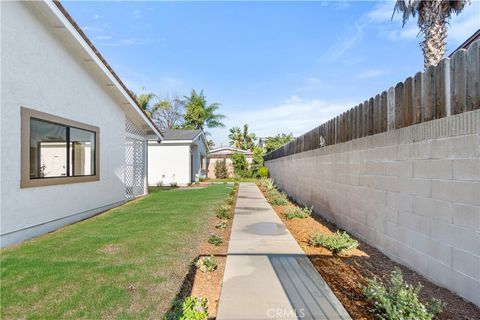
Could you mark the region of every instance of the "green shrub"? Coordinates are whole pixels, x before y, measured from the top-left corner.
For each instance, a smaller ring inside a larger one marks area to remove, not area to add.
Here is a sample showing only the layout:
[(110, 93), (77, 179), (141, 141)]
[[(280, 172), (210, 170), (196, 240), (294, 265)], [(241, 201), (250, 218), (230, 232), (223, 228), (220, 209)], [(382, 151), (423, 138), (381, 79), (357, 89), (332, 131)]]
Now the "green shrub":
[(248, 162), (247, 162), (245, 154), (242, 152), (235, 152), (237, 153), (233, 153), (231, 158), (234, 171), (236, 177), (245, 178), (251, 177), (252, 175), (251, 171), (249, 168)]
[(311, 216), (313, 209), (313, 207), (309, 208), (307, 207), (299, 208), (301, 207), (296, 207), (288, 210), (285, 214), (286, 219), (291, 220), (289, 219), (299, 218), (303, 219), (308, 217)]
[(230, 198), (229, 198), (224, 202), (228, 205), (233, 205), (234, 203), (234, 199)]
[(217, 268), (217, 264), (213, 255), (208, 256), (210, 257), (202, 257), (196, 261), (195, 265), (200, 271), (205, 272), (212, 272)]
[(431, 320), (442, 311), (444, 304), (441, 300), (436, 299), (432, 299), (430, 303), (420, 303), (418, 296), (422, 287), (419, 283), (416, 287), (404, 282), (400, 269), (396, 268), (391, 274), (388, 286), (386, 286), (378, 278), (368, 279), (368, 285), (362, 289), (368, 300), (372, 301), (374, 306), (371, 311), (380, 319), (397, 320)]
[(289, 202), (286, 194), (282, 192), (279, 192), (275, 190), (272, 190), (268, 192), (268, 197), (267, 197), (270, 204), (278, 206), (283, 205), (287, 205)]
[(209, 236), (208, 241), (211, 244), (217, 246), (221, 245), (223, 243), (223, 239), (219, 236), (217, 235), (213, 235), (213, 234)]
[(316, 246), (322, 246), (330, 250), (335, 254), (358, 247), (359, 244), (358, 241), (352, 238), (345, 232), (340, 232), (338, 231), (332, 235), (328, 235), (317, 232), (313, 234), (310, 241), (311, 245)]
[(223, 205), (217, 209), (217, 213), (216, 214), (217, 218), (222, 219), (229, 219), (231, 218), (231, 214), (229, 206)]
[(257, 172), (257, 176), (261, 178), (267, 178), (269, 174), (268, 168), (263, 166), (259, 168), (258, 168)]
[(208, 316), (207, 303), (207, 299), (189, 296), (184, 299), (178, 299), (174, 301), (172, 308), (165, 316), (164, 320), (205, 320)]
[(223, 229), (226, 228), (227, 224), (227, 221), (223, 219), (215, 225), (215, 228), (219, 229)]
[(230, 191), (229, 195), (232, 197), (234, 197), (236, 194), (237, 190), (238, 189), (234, 188)]
[(222, 159), (224, 160), (217, 160), (215, 164), (215, 170), (214, 168), (215, 176), (218, 179), (223, 179), (228, 177), (228, 169), (226, 163), (226, 159)]
[(274, 183), (273, 179), (267, 178), (263, 178), (261, 179), (260, 180), (260, 185), (266, 192), (277, 189)]

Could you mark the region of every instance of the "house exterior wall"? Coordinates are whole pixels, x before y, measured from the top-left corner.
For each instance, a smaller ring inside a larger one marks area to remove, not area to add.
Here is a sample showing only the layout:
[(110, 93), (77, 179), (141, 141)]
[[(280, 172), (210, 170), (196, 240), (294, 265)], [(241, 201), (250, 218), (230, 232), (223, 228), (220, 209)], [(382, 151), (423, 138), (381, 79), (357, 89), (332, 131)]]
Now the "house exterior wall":
[[(199, 178), (203, 178), (206, 177), (206, 164), (207, 150), (204, 143), (203, 142), (201, 136), (199, 136), (193, 141), (194, 145), (192, 145), (192, 150), (194, 162), (193, 165), (193, 169), (195, 180), (197, 182)], [(204, 159), (204, 164), (202, 169), (202, 159)]]
[(155, 141), (148, 141), (148, 184), (151, 186), (156, 186), (160, 181), (164, 185), (168, 186), (170, 183), (175, 182), (179, 185), (186, 185), (191, 182), (190, 167), (190, 144), (160, 144)]
[(314, 211), (374, 246), (393, 259), (415, 270), (432, 281), (453, 291), (480, 307), (480, 109), (412, 126), (284, 157), (265, 162), (277, 185), (300, 203), (314, 207)]
[[(74, 51), (64, 45), (53, 32), (54, 28), (44, 22), (32, 8), (32, 5), (19, 2), (1, 2), (1, 161), (1, 245), (5, 246), (57, 228), (63, 225), (83, 219), (124, 202), (125, 198), (124, 172), (125, 154), (125, 113), (118, 102), (105, 90), (105, 86), (85, 68), (84, 61), (78, 57)], [(20, 188), (20, 143), (21, 131), (20, 110), (22, 106), (99, 127), (100, 131), (100, 181), (30, 188)]]

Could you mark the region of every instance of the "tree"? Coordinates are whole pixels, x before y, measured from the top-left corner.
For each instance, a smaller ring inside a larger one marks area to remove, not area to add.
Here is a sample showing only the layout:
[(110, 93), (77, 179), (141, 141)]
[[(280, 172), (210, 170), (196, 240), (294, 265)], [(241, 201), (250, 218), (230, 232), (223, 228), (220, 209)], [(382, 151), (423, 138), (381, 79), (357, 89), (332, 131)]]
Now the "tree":
[(230, 129), (229, 140), (230, 145), (243, 150), (254, 150), (255, 144), (257, 137), (254, 133), (249, 133), (249, 128), (248, 124), (244, 124), (243, 131), (238, 127), (234, 127)]
[(246, 160), (245, 154), (242, 152), (237, 152), (233, 154), (232, 155), (232, 162), (234, 170), (235, 176), (237, 176), (243, 178), (251, 176), (251, 172), (249, 170), (248, 164)]
[(131, 92), (137, 102), (140, 106), (146, 113), (149, 117), (151, 117), (152, 107), (153, 100), (157, 97), (155, 94), (151, 93), (146, 93), (136, 94), (132, 92)]
[(394, 14), (400, 11), (403, 15), (402, 20), (404, 25), (410, 16), (415, 17), (418, 13), (418, 19), (417, 23), (420, 29), (420, 33), (424, 35), (424, 39), (420, 45), (422, 49), (424, 57), (424, 64), (425, 68), (432, 65), (436, 65), (445, 55), (446, 40), (447, 32), (447, 24), (452, 13), (458, 14), (464, 9), (465, 5), (470, 3), (470, 0), (455, 0), (451, 1), (445, 0), (397, 0), (394, 10)]
[(228, 169), (226, 163), (226, 159), (221, 159), (223, 160), (217, 160), (215, 164), (215, 170), (214, 168), (215, 173), (215, 177), (219, 179), (223, 179), (228, 177)]
[(286, 134), (282, 133), (272, 137), (267, 137), (266, 140), (265, 145), (266, 153), (268, 153), (281, 147), (294, 139), (293, 134)]
[(253, 156), (251, 169), (253, 176), (258, 177), (260, 171), (264, 171), (264, 161), (265, 149), (261, 147), (258, 146), (253, 149)]
[(184, 120), (183, 129), (197, 129), (204, 130), (204, 128), (216, 128), (226, 126), (220, 121), (226, 117), (221, 114), (217, 114), (216, 111), (220, 108), (221, 104), (215, 103), (208, 104), (205, 96), (203, 90), (198, 93), (193, 88), (190, 96), (185, 96), (185, 107), (186, 111), (184, 116)]
[(153, 107), (151, 114), (155, 122), (162, 132), (169, 130), (177, 129), (181, 127), (183, 123), (185, 105), (185, 101), (180, 98), (181, 97), (175, 96), (171, 98), (167, 96), (159, 100)]

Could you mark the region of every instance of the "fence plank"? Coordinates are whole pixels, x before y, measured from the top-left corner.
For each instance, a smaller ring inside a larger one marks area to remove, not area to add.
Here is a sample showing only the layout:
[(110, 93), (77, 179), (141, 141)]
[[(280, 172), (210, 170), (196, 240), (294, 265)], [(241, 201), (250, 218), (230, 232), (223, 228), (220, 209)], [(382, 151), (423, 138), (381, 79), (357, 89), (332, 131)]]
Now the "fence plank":
[(381, 118), (381, 132), (386, 132), (388, 128), (388, 117), (387, 112), (388, 108), (387, 103), (387, 98), (388, 94), (387, 91), (383, 91), (380, 97)]
[(434, 70), (435, 95), (436, 95), (435, 99), (434, 118), (437, 119), (442, 118), (446, 116), (446, 93), (445, 91), (446, 87), (445, 76), (445, 72), (447, 61), (447, 59), (442, 59), (437, 65)]
[(450, 80), (451, 86), (450, 85), (451, 94), (450, 92), (451, 106), (452, 114), (459, 114), (465, 110), (466, 102), (466, 51), (462, 49), (458, 51), (454, 54), (450, 60)]
[(404, 101), (404, 96), (403, 91), (404, 93), (403, 86), (404, 87), (403, 83), (399, 82), (395, 87), (395, 129), (402, 128), (403, 126), (403, 114), (402, 109)]
[(414, 76), (413, 81), (413, 115), (412, 113), (413, 118), (412, 122), (413, 124), (417, 124), (422, 122), (422, 91), (423, 83), (422, 85), (423, 77), (423, 72), (419, 72)]
[(476, 41), (470, 45), (466, 54), (466, 65), (468, 66), (466, 78), (469, 80), (466, 83), (466, 111), (480, 109), (480, 41)]
[(425, 71), (424, 76), (424, 85), (423, 106), (424, 104), (423, 111), (423, 115), (422, 117), (424, 122), (434, 119), (434, 114), (436, 106), (435, 80), (434, 75), (435, 74), (433, 66), (429, 66)]
[(387, 122), (388, 120), (387, 130), (391, 130), (395, 129), (395, 89), (396, 88), (392, 87), (388, 89), (387, 100)]
[(413, 122), (413, 81), (411, 77), (409, 77), (405, 80), (404, 84), (403, 93), (403, 108), (402, 125), (403, 127), (410, 126)]

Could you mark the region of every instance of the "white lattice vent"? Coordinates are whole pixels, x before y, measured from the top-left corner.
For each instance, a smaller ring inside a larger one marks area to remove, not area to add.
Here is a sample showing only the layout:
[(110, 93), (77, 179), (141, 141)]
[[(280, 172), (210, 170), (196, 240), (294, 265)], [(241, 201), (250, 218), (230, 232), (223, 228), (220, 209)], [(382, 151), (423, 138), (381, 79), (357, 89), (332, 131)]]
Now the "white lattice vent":
[(125, 176), (126, 198), (131, 199), (146, 193), (146, 166), (145, 168), (146, 161), (146, 142), (143, 140), (127, 137), (125, 147)]
[(128, 116), (125, 116), (125, 128), (126, 132), (136, 135), (144, 137), (145, 136), (145, 132), (140, 129)]

